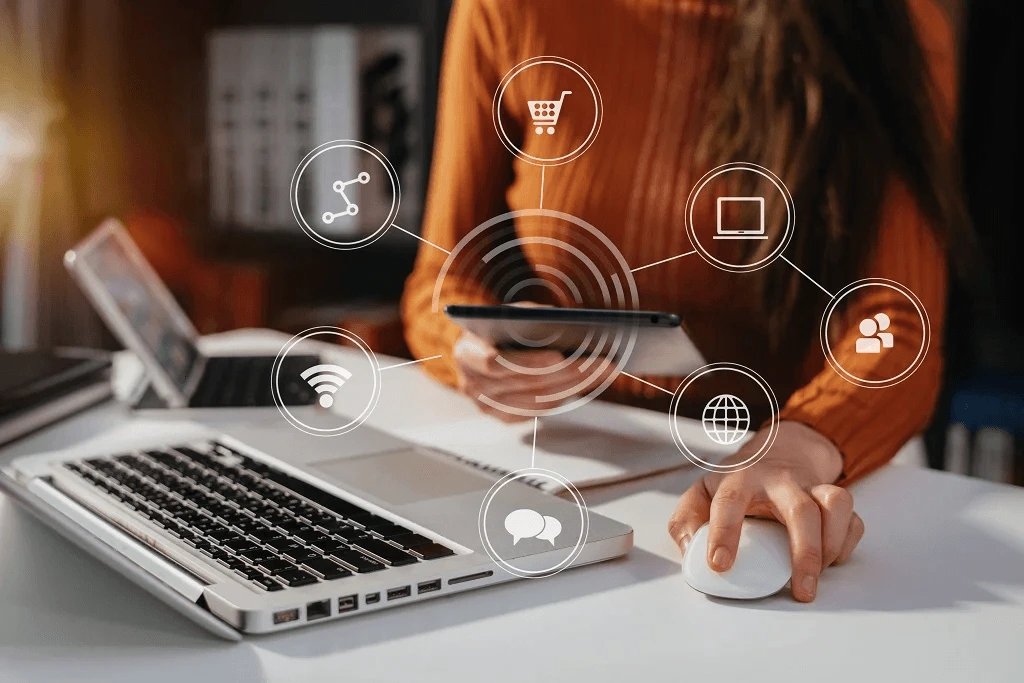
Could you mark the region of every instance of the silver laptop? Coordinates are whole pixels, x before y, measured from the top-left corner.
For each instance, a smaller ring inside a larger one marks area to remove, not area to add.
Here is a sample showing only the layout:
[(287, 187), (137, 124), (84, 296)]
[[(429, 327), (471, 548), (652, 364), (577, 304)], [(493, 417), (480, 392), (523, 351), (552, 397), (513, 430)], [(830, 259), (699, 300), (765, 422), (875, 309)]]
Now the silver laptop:
[[(243, 633), (264, 633), (345, 618), (524, 577), (535, 577), (623, 555), (633, 546), (630, 527), (586, 511), (585, 505), (538, 491), (527, 478), (499, 481), (444, 453), (421, 447), (363, 425), (346, 435), (331, 439), (306, 435), (280, 419), (213, 428), (190, 422), (162, 423), (172, 440), (139, 435), (97, 440), (72, 450), (21, 457), (3, 470), (0, 485), (54, 528), (174, 608), (223, 637), (238, 638)], [(187, 399), (198, 359), (193, 330), (117, 223), (108, 222), (68, 256), (71, 267), (128, 346), (144, 358), (162, 395)], [(311, 405), (292, 408), (306, 420), (331, 419)]]
[[(274, 402), (270, 379), (274, 356), (207, 356), (198, 349), (198, 334), (187, 317), (118, 220), (108, 219), (79, 244), (65, 254), (65, 265), (111, 331), (124, 346), (136, 354), (145, 366), (147, 382), (140, 384), (131, 401), (139, 409), (187, 408), (231, 408), (274, 407)], [(287, 382), (280, 386), (282, 400), (286, 405), (297, 406), (313, 404), (317, 396), (310, 386), (301, 382)], [(295, 355), (284, 359), (286, 374), (318, 364), (316, 357)]]
[(223, 637), (239, 637), (241, 633), (264, 633), (350, 617), (529, 576), (537, 576), (626, 554), (633, 544), (630, 527), (587, 511), (573, 501), (542, 493), (521, 479), (502, 484), (443, 453), (420, 447), (365, 426), (341, 438), (327, 439), (304, 435), (288, 425), (248, 425), (216, 430), (194, 423), (183, 423), (174, 442), (137, 442), (117, 449), (98, 445), (89, 449), (20, 457), (5, 469), (4, 487), (69, 538), (186, 615)]

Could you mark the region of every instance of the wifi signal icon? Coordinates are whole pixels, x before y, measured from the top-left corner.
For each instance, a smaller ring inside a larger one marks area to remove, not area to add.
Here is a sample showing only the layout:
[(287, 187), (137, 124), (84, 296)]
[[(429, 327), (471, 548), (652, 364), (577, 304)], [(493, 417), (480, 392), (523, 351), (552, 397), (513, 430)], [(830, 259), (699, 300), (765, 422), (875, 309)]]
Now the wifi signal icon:
[(318, 364), (307, 369), (300, 374), (301, 378), (320, 395), (319, 402), (322, 407), (329, 408), (333, 405), (334, 400), (333, 396), (346, 381), (352, 377), (352, 373), (340, 366), (331, 364)]

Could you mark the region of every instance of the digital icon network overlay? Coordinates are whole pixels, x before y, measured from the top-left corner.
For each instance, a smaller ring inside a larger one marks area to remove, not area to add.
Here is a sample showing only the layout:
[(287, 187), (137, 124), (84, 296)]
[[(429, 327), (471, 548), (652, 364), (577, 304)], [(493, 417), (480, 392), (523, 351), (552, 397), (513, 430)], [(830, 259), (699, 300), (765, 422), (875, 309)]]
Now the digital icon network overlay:
[(343, 216), (354, 216), (358, 214), (359, 209), (358, 205), (350, 200), (345, 191), (348, 186), (357, 183), (365, 185), (370, 181), (370, 174), (364, 171), (359, 173), (356, 178), (346, 181), (338, 180), (334, 182), (332, 188), (337, 193), (343, 198), (346, 203), (345, 211), (333, 213), (328, 211), (323, 213), (322, 218), (323, 222), (329, 225), (337, 218)]
[(318, 400), (320, 405), (325, 408), (330, 408), (334, 401), (333, 395), (352, 377), (352, 373), (339, 365), (331, 364), (318, 364), (303, 371), (300, 375), (303, 380), (320, 395)]
[(566, 95), (572, 94), (571, 90), (562, 91), (558, 100), (529, 100), (527, 104), (535, 127), (535, 133), (539, 135), (545, 132), (545, 126), (547, 134), (552, 135), (555, 133), (555, 127), (558, 121), (563, 102)]

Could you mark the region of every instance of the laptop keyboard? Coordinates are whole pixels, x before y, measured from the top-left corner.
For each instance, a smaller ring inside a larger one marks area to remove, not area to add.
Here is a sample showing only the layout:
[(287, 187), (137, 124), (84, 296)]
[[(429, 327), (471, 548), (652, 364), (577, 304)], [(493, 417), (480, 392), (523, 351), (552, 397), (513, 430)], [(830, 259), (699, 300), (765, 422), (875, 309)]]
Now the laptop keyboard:
[[(272, 388), (273, 357), (223, 357), (213, 356), (207, 358), (202, 377), (189, 403), (191, 408), (222, 407), (269, 407), (275, 405)], [(281, 378), (280, 384), (281, 398), (285, 405), (310, 405), (316, 401), (317, 394), (312, 388), (300, 379), (300, 373), (321, 361), (315, 356), (293, 356), (283, 358), (280, 374)]]
[(125, 506), (267, 592), (341, 579), (356, 573), (374, 572), (454, 555), (451, 549), (272, 467), (259, 462), (213, 441), (198, 448), (182, 446), (68, 463), (63, 465)]

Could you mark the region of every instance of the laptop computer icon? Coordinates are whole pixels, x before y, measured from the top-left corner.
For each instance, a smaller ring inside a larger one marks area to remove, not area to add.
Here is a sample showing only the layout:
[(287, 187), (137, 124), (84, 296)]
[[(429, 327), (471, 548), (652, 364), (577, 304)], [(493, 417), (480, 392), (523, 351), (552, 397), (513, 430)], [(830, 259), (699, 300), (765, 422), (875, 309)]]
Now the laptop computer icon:
[(716, 234), (713, 239), (767, 239), (765, 232), (765, 219), (764, 198), (753, 196), (726, 196), (717, 198)]

